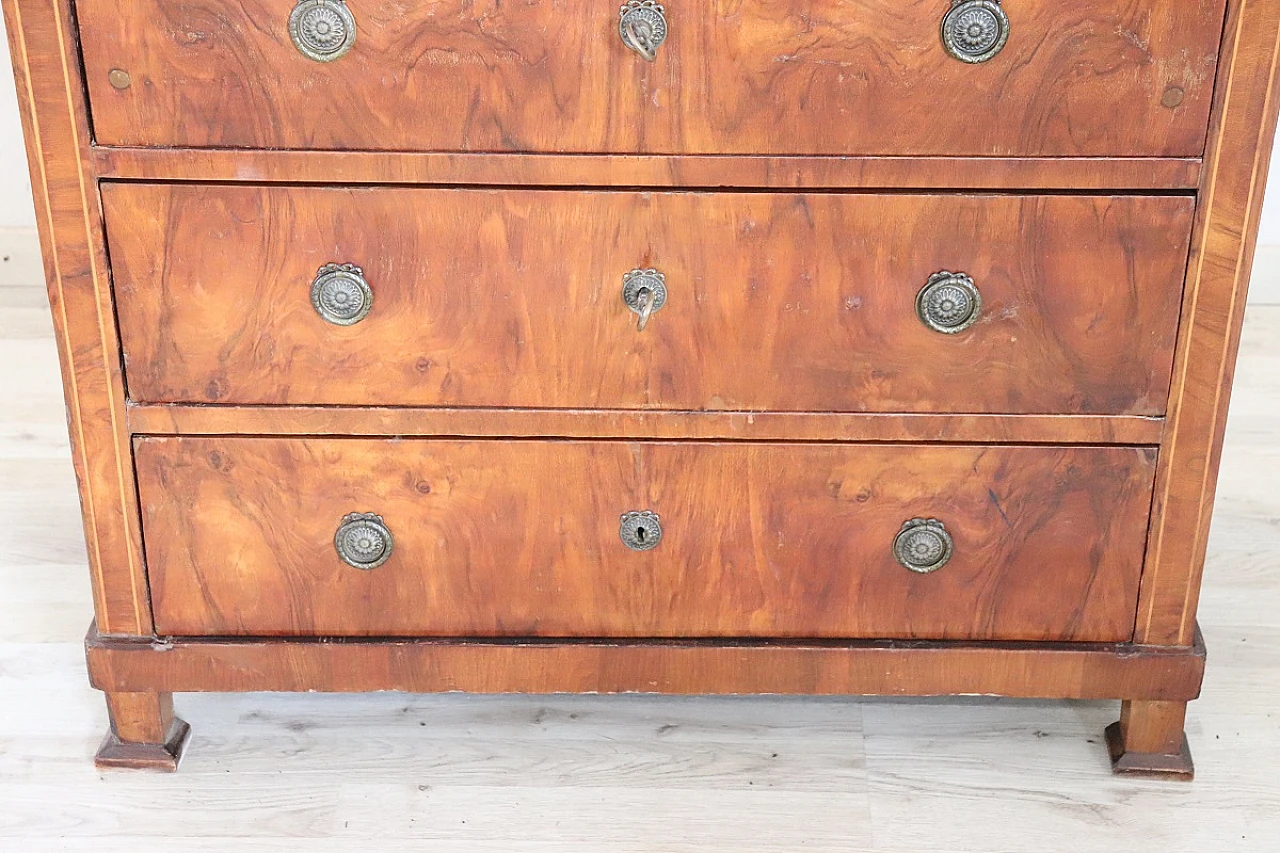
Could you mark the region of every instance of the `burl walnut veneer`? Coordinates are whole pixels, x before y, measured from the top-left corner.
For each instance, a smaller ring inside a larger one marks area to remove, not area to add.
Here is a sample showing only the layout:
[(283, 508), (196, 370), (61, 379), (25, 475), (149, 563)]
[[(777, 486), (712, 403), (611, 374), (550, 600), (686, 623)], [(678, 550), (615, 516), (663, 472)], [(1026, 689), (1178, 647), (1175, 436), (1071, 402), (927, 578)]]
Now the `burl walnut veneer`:
[(1190, 778), (1184, 719), (1205, 667), (1195, 615), (1232, 374), (1277, 110), (1280, 0), (816, 0), (804, 3), (577, 0), (479, 6), (454, 0), (3, 0), (26, 133), (89, 550), (96, 618), (86, 641), (91, 682), (106, 693), (112, 728), (97, 758), (103, 766), (175, 768), (189, 732), (172, 708), (174, 691), (553, 691), (938, 695), (969, 693), (1123, 701), (1107, 739), (1115, 771)]

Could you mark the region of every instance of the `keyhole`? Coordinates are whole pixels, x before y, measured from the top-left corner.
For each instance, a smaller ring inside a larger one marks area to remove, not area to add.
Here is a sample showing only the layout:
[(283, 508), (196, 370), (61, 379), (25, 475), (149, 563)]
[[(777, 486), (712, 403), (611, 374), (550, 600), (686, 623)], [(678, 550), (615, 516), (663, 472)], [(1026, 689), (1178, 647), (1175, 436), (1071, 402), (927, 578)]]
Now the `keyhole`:
[(646, 511), (628, 513), (623, 516), (619, 536), (625, 546), (636, 551), (647, 551), (657, 546), (661, 540), (663, 535), (662, 528), (656, 513)]

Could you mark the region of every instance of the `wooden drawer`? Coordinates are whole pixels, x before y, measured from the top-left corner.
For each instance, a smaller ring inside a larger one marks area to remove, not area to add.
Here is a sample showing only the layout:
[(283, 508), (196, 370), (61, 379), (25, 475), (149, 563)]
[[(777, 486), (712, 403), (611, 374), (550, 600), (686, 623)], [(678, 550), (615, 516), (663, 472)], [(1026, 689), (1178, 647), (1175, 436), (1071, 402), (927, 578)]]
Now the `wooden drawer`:
[[(147, 437), (135, 442), (147, 560), (157, 631), (167, 635), (364, 635), (602, 637), (874, 637), (1117, 641), (1131, 638), (1153, 481), (1154, 450), (1117, 447), (854, 446), (844, 445)], [(895, 559), (894, 542), (905, 521), (920, 517), (938, 518), (953, 541), (951, 561), (929, 574), (910, 571)], [(390, 557), (376, 569), (353, 568), (338, 557), (334, 534), (352, 512), (380, 514), (393, 539)], [(650, 550), (635, 551), (623, 544), (620, 520), (625, 512), (657, 512), (662, 535)]]
[[(1190, 197), (1123, 197), (676, 193), (285, 188), (113, 184), (103, 192), (129, 390), (133, 400), (159, 402), (916, 412), (1160, 414), (1165, 410), (1193, 205)], [(978, 323), (956, 335), (930, 330), (917, 315), (917, 294), (940, 269), (971, 274), (982, 299)], [(312, 305), (312, 279), (329, 262), (357, 264), (372, 291), (372, 311), (352, 326), (327, 323)], [(657, 268), (665, 275), (668, 298), (643, 332), (623, 299), (623, 275), (634, 268)]]
[(1008, 0), (1008, 43), (994, 58), (976, 65), (958, 61), (946, 52), (939, 30), (951, 0), (815, 0), (799, 3), (758, 0), (672, 0), (665, 5), (670, 34), (651, 65), (626, 49), (619, 35), (619, 2), (404, 2), (349, 0), (357, 37), (349, 52), (332, 62), (314, 62), (295, 49), (290, 34), (291, 0), (76, 0), (95, 139), (102, 145), (449, 151), (597, 152), (848, 155), (1201, 156), (1226, 0)]

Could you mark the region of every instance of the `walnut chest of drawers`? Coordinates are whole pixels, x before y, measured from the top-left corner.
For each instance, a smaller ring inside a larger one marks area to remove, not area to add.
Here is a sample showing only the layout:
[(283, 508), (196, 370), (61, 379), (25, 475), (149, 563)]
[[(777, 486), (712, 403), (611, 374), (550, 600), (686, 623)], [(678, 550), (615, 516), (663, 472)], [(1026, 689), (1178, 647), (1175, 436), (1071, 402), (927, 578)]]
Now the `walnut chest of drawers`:
[(1107, 739), (1116, 771), (1190, 777), (1183, 724), (1205, 666), (1195, 615), (1233, 366), (1275, 119), (1280, 0), (707, 0), (524, 0), (508, 3), (443, 0), (4, 0), (56, 324), (95, 595), (87, 664), (113, 721), (97, 760), (104, 765), (175, 768), (188, 733), (170, 698), (182, 691), (453, 691), (996, 695), (1122, 700)]

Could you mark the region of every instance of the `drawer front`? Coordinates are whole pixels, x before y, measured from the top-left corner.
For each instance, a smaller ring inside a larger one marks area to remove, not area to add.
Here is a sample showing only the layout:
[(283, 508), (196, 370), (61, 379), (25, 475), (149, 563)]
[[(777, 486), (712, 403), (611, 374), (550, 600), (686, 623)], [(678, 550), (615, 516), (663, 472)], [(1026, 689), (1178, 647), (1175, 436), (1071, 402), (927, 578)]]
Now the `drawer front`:
[[(131, 398), (154, 402), (910, 412), (1161, 414), (1166, 404), (1193, 206), (1187, 197), (1132, 197), (729, 194), (214, 187), (117, 184), (102, 188)], [(922, 322), (917, 302), (932, 275), (944, 270), (969, 274), (980, 299), (976, 323), (957, 333), (942, 333)], [(373, 305), (358, 323), (312, 304), (312, 293), (363, 301), (351, 280), (316, 275), (330, 262), (358, 265)], [(653, 268), (664, 274), (666, 297), (643, 330), (624, 298), (626, 273)]]
[(989, 61), (968, 64), (949, 55), (940, 34), (952, 0), (813, 0), (801, 4), (768, 0), (672, 0), (664, 5), (669, 35), (649, 64), (622, 43), (618, 1), (493, 3), (348, 1), (357, 37), (347, 53), (332, 61), (315, 61), (296, 49), (290, 35), (291, 0), (76, 0), (96, 140), (105, 145), (392, 150), (846, 155), (1199, 156), (1203, 151), (1226, 0), (1007, 0), (1008, 40)]
[[(136, 451), (149, 576), (158, 632), (173, 635), (382, 635), (554, 637), (876, 637), (1030, 640), (1119, 641), (1131, 638), (1152, 488), (1155, 450), (1135, 448), (803, 445), (668, 443), (151, 437), (137, 440)], [(934, 517), (944, 528), (911, 528), (901, 541), (908, 564), (927, 569), (950, 543), (950, 560), (930, 573), (907, 569), (894, 554), (905, 521)], [(340, 540), (352, 565), (339, 558)]]

